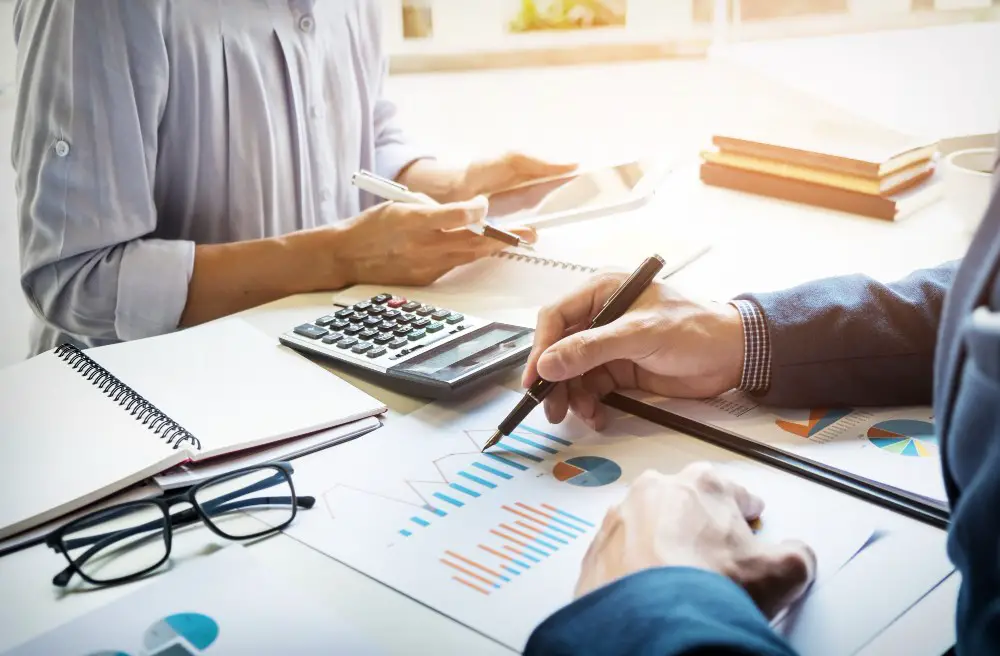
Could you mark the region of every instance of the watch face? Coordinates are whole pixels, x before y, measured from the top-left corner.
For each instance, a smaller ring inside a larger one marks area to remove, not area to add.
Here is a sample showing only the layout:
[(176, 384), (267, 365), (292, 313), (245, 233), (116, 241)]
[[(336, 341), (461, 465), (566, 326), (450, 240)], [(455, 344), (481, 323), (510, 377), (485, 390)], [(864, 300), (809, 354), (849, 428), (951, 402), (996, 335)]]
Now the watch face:
[(486, 369), (498, 361), (503, 360), (515, 353), (529, 349), (532, 343), (533, 331), (525, 328), (500, 324), (492, 324), (460, 338), (442, 345), (406, 362), (392, 369), (413, 376), (430, 378), (444, 382), (453, 382), (476, 371)]

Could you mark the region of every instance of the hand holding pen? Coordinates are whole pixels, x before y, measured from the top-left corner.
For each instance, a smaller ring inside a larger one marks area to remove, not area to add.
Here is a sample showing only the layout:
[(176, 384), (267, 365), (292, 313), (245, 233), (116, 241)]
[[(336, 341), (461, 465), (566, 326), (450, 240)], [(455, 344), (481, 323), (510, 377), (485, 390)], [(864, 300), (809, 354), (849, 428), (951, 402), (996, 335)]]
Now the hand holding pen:
[[(585, 309), (579, 302), (577, 325), (589, 320), (589, 330), (597, 330), (615, 321), (624, 315), (653, 282), (664, 266), (664, 260), (657, 255), (653, 255), (645, 260), (628, 278), (622, 281), (605, 279), (605, 287), (608, 293), (602, 299), (603, 303), (596, 315), (592, 314), (593, 300), (589, 298)], [(505, 436), (509, 436), (516, 427), (539, 405), (543, 403), (548, 395), (559, 388), (557, 382), (547, 380), (539, 376), (530, 386), (521, 400), (504, 420), (499, 425), (497, 430), (484, 447), (483, 451), (495, 445)], [(538, 340), (548, 338), (547, 332), (539, 332), (536, 328), (536, 347), (531, 354), (537, 360)], [(572, 326), (565, 324), (559, 332), (563, 333)]]
[[(435, 200), (424, 194), (413, 192), (403, 185), (376, 175), (370, 172), (362, 170), (352, 175), (352, 184), (358, 188), (384, 200), (421, 205), (438, 205)], [(530, 247), (530, 242), (515, 233), (500, 229), (484, 221), (482, 224), (466, 226), (466, 229), (506, 244), (510, 246), (523, 247)]]

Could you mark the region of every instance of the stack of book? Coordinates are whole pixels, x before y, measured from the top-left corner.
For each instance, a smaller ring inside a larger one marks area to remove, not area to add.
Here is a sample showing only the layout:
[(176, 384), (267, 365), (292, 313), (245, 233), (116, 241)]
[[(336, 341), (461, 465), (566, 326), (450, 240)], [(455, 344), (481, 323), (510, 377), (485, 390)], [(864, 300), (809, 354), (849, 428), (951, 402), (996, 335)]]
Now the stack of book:
[(935, 172), (938, 143), (871, 126), (825, 122), (794, 129), (783, 128), (780, 134), (761, 134), (713, 137), (713, 149), (703, 152), (700, 177), (707, 184), (887, 220), (899, 220), (938, 199), (941, 193), (941, 186)]

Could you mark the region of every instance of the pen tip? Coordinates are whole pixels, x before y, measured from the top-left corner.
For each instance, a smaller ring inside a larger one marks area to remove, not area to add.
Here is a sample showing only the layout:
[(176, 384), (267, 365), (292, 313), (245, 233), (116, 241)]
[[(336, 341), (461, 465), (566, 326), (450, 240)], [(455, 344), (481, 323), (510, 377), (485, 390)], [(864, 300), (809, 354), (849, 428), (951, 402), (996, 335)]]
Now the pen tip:
[(485, 451), (499, 442), (503, 435), (498, 429), (491, 437), (486, 443), (483, 448), (481, 452), (485, 452)]

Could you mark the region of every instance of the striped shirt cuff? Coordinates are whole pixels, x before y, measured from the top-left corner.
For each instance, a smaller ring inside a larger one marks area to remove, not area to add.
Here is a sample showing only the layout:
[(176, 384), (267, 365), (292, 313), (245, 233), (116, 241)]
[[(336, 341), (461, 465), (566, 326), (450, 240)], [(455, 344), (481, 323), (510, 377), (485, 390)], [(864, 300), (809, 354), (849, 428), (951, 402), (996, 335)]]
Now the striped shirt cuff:
[(739, 389), (746, 392), (766, 392), (770, 386), (771, 376), (771, 359), (770, 346), (767, 325), (761, 312), (753, 302), (745, 300), (735, 300), (730, 303), (736, 307), (741, 316), (744, 336), (744, 362)]

